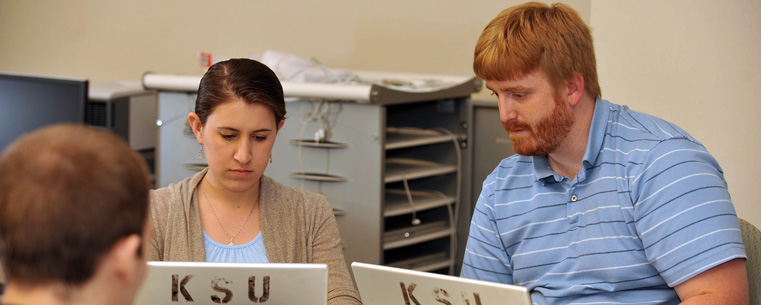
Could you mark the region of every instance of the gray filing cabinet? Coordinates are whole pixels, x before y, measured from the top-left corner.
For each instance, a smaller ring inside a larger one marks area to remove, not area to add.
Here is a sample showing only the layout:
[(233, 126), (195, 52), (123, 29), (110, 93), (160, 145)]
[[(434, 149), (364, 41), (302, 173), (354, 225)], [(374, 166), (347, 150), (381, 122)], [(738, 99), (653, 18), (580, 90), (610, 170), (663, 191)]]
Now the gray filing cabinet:
[(501, 160), (514, 154), (509, 136), (502, 126), (499, 116), (498, 105), (496, 101), (472, 100), (471, 105), (472, 120), (473, 124), (470, 130), (470, 137), (472, 140), (472, 149), (473, 153), (472, 164), (472, 205), (474, 207), (482, 188), (482, 184), (484, 180), (497, 166)]
[[(462, 217), (455, 219), (465, 207), (459, 202), (468, 202), (470, 188), (468, 176), (470, 153), (467, 144), (467, 127), (469, 123), (469, 105), (467, 97), (383, 105), (339, 102), (320, 102), (300, 101), (287, 103), (288, 118), (278, 137), (272, 162), (266, 174), (283, 183), (326, 195), (334, 209), (344, 245), (344, 253), (348, 262), (357, 261), (454, 275), (454, 268), (459, 267), (456, 258), (461, 251), (456, 245), (465, 245), (457, 242), (458, 223), (469, 220)], [(309, 120), (315, 113), (324, 113), (327, 124)], [(315, 134), (321, 135), (320, 128), (328, 135), (324, 141), (315, 143)]]

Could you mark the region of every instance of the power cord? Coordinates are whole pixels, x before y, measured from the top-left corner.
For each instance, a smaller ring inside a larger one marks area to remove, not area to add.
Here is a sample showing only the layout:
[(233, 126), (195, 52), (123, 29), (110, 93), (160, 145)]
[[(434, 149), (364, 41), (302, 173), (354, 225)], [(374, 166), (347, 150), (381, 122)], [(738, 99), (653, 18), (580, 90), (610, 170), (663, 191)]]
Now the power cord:
[[(451, 220), (455, 227), (452, 231), (452, 235), (450, 244), (451, 248), (451, 253), (454, 255), (457, 251), (458, 242), (457, 239), (457, 226), (459, 222), (460, 201), (462, 184), (461, 180), (462, 174), (462, 154), (461, 147), (456, 135), (447, 129), (443, 128), (438, 128), (435, 130), (439, 130), (448, 135), (454, 144), (455, 148), (457, 163), (457, 173), (455, 202), (457, 209), (454, 213), (454, 215)], [(454, 259), (453, 262), (450, 266), (450, 274), (454, 274)], [(452, 215), (452, 207), (448, 205), (450, 215)]]
[(402, 174), (403, 183), (405, 188), (405, 192), (412, 211), (412, 217), (411, 224), (416, 226), (417, 225), (421, 224), (421, 220), (416, 217), (416, 208), (414, 202), (408, 183), (406, 176), (406, 175)]
[[(319, 100), (315, 101), (306, 101), (302, 104), (301, 111), (302, 115), (301, 119), (302, 125), (301, 129), (299, 133), (297, 148), (297, 154), (299, 161), (299, 172), (305, 173), (302, 152), (304, 138), (304, 134), (308, 125), (313, 122), (318, 122), (320, 126), (314, 135), (314, 143), (327, 142), (332, 135), (333, 129), (336, 126), (338, 118), (343, 110), (343, 104), (340, 102), (333, 102), (325, 100)], [(327, 151), (326, 169), (325, 174), (329, 174), (330, 164), (330, 147), (326, 147)], [(301, 179), (301, 189), (305, 188), (305, 179)], [(320, 195), (322, 193), (322, 181), (318, 186)], [(312, 108), (308, 111), (305, 110), (308, 104)], [(336, 104), (338, 104), (337, 111), (333, 111)]]

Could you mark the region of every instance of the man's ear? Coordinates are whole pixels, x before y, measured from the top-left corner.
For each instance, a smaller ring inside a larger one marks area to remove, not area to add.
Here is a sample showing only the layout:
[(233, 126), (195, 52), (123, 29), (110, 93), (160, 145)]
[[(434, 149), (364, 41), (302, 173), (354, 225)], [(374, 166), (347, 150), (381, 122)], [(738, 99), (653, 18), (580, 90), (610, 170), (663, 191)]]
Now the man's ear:
[(199, 116), (195, 113), (191, 111), (188, 115), (188, 121), (191, 128), (200, 145), (203, 145), (202, 128), (203, 127)]
[(579, 72), (574, 72), (571, 78), (566, 81), (564, 91), (564, 97), (568, 102), (571, 107), (576, 106), (581, 99), (584, 94), (585, 84), (583, 76)]
[(143, 238), (137, 234), (132, 234), (121, 239), (114, 244), (108, 253), (104, 262), (108, 262), (109, 266), (115, 271), (115, 275), (123, 280), (134, 281), (136, 277), (141, 277), (145, 267), (145, 250), (143, 244)]

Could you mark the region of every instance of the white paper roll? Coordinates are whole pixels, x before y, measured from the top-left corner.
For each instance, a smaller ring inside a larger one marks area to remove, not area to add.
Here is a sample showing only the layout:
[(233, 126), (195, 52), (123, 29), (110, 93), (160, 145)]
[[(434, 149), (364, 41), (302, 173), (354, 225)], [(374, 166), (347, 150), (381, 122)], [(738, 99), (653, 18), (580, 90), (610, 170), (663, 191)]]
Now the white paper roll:
[[(369, 102), (371, 86), (363, 84), (353, 84), (351, 85), (343, 84), (281, 82), (285, 98), (316, 98), (336, 100), (345, 100), (361, 102)], [(143, 75), (143, 86), (147, 89), (153, 89), (171, 91), (196, 92), (200, 84), (201, 76), (187, 76), (164, 74), (147, 73)]]
[[(285, 81), (281, 82), (285, 98), (305, 98), (350, 101), (361, 103), (374, 103), (403, 102), (466, 96), (473, 92), (480, 90), (480, 83), (473, 77), (467, 77), (436, 75), (422, 75), (391, 73), (373, 73), (363, 72), (363, 75), (369, 76), (364, 83), (323, 83), (291, 82)], [(168, 91), (197, 92), (201, 78), (201, 76), (189, 76), (165, 74), (145, 73), (142, 80), (145, 89), (154, 89)], [(402, 85), (396, 86), (396, 81)], [(423, 86), (416, 86), (419, 82)]]
[(165, 74), (145, 73), (142, 78), (143, 86), (147, 89), (153, 89), (171, 91), (176, 91), (197, 92), (201, 80), (201, 76), (186, 76)]
[(349, 85), (345, 84), (311, 83), (282, 82), (285, 97), (312, 98), (335, 100), (343, 100), (361, 102), (370, 102), (370, 96), (371, 86), (362, 84), (353, 84)]

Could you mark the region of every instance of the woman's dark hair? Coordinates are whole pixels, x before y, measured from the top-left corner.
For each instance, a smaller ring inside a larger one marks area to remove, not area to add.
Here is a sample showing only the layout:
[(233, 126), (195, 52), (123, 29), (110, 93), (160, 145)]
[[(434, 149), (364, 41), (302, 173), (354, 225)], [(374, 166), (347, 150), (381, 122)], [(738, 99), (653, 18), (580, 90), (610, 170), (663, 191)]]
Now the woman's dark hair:
[(201, 80), (195, 106), (195, 112), (199, 117), (202, 125), (205, 125), (207, 118), (214, 111), (215, 107), (223, 103), (237, 99), (249, 104), (261, 104), (270, 108), (275, 115), (276, 127), (285, 117), (286, 113), (284, 97), (282, 86), (276, 74), (267, 66), (257, 61), (244, 58), (236, 58), (216, 63), (210, 67)]

